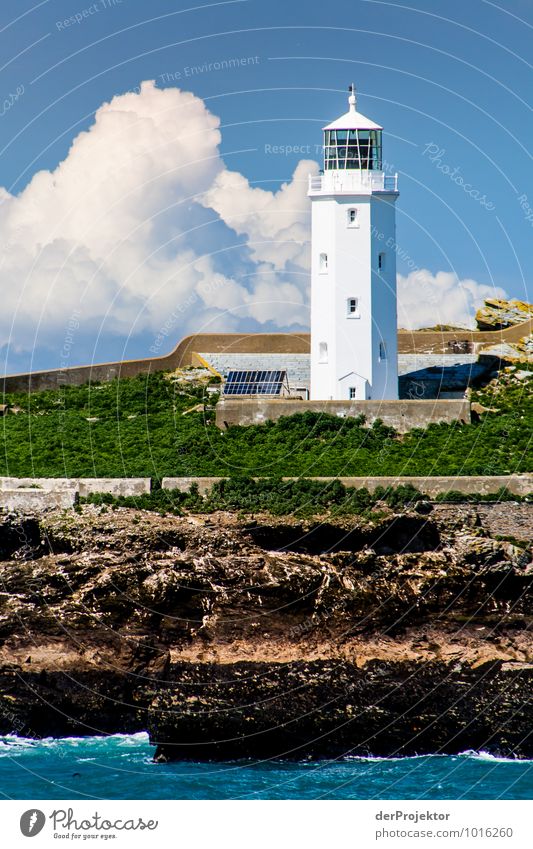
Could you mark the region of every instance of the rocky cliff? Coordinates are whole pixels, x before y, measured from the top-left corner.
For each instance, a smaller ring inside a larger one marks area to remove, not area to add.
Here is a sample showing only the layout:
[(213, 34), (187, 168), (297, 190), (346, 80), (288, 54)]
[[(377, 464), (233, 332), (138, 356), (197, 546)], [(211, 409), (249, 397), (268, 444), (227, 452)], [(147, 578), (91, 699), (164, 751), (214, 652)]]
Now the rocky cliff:
[(461, 751), (470, 748), (533, 757), (529, 707), (533, 677), (531, 525), (530, 504), (424, 506), (419, 511), (383, 512), (371, 520), (329, 519), (314, 521), (215, 514), (209, 516), (163, 517), (136, 510), (105, 510), (86, 505), (80, 514), (59, 512), (43, 518), (4, 517), (0, 535), (0, 733), (40, 736), (126, 732), (148, 729), (159, 759), (334, 756), (347, 753), (402, 754)]
[(476, 313), (476, 323), (479, 330), (501, 330), (524, 322), (533, 317), (533, 305), (522, 301), (516, 300), (486, 299), (483, 305)]
[[(533, 305), (519, 300), (486, 299), (483, 307), (476, 312), (476, 322), (479, 330), (502, 330), (522, 324), (526, 328), (525, 322), (533, 318)], [(533, 334), (526, 332), (522, 337), (515, 340), (502, 340), (483, 347), (482, 352), (510, 361), (533, 362)]]

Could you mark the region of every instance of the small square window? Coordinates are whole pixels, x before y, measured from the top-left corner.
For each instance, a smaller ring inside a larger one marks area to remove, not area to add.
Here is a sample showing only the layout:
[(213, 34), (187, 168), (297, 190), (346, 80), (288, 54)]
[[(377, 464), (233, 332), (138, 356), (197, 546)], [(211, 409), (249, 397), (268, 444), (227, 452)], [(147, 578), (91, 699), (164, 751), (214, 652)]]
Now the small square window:
[(350, 207), (347, 211), (347, 227), (357, 228), (359, 227), (358, 212), (357, 208)]
[(347, 299), (347, 313), (348, 317), (357, 318), (359, 317), (359, 303), (358, 298), (352, 297)]
[(325, 274), (328, 270), (328, 257), (327, 253), (320, 253), (319, 260), (319, 273)]

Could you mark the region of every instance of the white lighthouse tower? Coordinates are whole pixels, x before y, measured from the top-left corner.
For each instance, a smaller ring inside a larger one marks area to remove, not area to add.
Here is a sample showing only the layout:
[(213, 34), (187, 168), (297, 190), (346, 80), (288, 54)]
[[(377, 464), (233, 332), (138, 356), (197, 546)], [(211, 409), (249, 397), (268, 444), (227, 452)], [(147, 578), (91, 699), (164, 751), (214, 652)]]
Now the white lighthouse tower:
[(398, 399), (397, 345), (395, 202), (398, 196), (397, 175), (387, 176), (382, 169), (382, 128), (356, 110), (355, 87), (351, 85), (348, 112), (324, 128), (324, 169), (321, 176), (310, 176), (309, 191), (312, 207), (311, 352), (311, 400), (337, 400)]

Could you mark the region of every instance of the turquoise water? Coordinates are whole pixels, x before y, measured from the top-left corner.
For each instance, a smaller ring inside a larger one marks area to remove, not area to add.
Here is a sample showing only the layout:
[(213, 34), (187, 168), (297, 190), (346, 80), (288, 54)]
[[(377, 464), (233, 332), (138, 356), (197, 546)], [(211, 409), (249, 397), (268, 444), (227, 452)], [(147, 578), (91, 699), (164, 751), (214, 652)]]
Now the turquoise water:
[(30, 799), (321, 799), (533, 799), (533, 762), (498, 759), (482, 753), (466, 753), (456, 756), (426, 756), (398, 759), (352, 759), (293, 763), (279, 762), (190, 763), (156, 764), (152, 762), (154, 750), (149, 744), (146, 733), (106, 737), (50, 739), (36, 741), (13, 737), (0, 737), (0, 792), (3, 798)]

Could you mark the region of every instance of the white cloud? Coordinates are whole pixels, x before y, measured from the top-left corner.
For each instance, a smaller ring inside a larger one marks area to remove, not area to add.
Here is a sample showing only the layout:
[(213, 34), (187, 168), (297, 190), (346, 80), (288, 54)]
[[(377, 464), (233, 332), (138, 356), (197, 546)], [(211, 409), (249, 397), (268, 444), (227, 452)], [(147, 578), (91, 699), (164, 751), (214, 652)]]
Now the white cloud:
[[(57, 346), (59, 351), (70, 314), (79, 312), (80, 334), (87, 338), (105, 332), (126, 336), (148, 331), (156, 335), (170, 315), (175, 315), (175, 335), (208, 325), (210, 329), (239, 329), (251, 321), (271, 321), (280, 326), (307, 322), (307, 278), (301, 274), (295, 285), (280, 276), (287, 264), (303, 261), (309, 219), (301, 164), (295, 179), (275, 194), (252, 189), (241, 176), (227, 171), (219, 153), (219, 119), (209, 112), (201, 98), (174, 88), (158, 90), (153, 82), (143, 82), (140, 92), (121, 94), (99, 108), (89, 129), (75, 137), (67, 156), (54, 171), (39, 171), (17, 197), (0, 188), (0, 285), (4, 304), (0, 316), (0, 345), (10, 344), (16, 350)], [(220, 222), (206, 211), (205, 192), (213, 197), (213, 210), (222, 212), (231, 228), (243, 212), (243, 231), (253, 240), (268, 242), (234, 256), (237, 265), (248, 270), (238, 281), (221, 273), (212, 249)], [(227, 204), (222, 187), (239, 178), (248, 188), (232, 195), (232, 204)]]
[(441, 324), (471, 327), (475, 326), (474, 316), (476, 311), (483, 303), (486, 298), (507, 298), (507, 293), (500, 287), (481, 284), (471, 279), (459, 279), (456, 274), (448, 272), (439, 272), (432, 274), (428, 269), (419, 269), (406, 276), (398, 275), (398, 325), (403, 328), (412, 330), (424, 327), (430, 327)]
[(98, 329), (109, 310), (108, 328), (118, 333), (128, 333), (140, 310), (147, 304), (142, 324), (156, 326), (170, 302), (166, 282), (173, 278), (178, 297), (186, 297), (200, 276), (194, 271), (193, 256), (187, 251), (158, 252), (158, 214), (177, 201), (175, 218), (178, 230), (186, 226), (187, 214), (183, 200), (208, 188), (222, 164), (218, 156), (219, 122), (197, 97), (175, 90), (158, 91), (150, 82), (143, 84), (140, 94), (126, 93), (101, 106), (90, 129), (76, 136), (65, 160), (52, 172), (40, 171), (18, 197), (4, 192), (0, 204), (0, 229), (3, 239), (0, 284), (4, 298), (0, 330), (1, 343), (7, 343), (12, 318), (16, 320), (17, 335), (31, 341), (40, 321), (39, 339), (45, 342), (64, 325), (73, 310), (80, 310), (83, 330)]
[(303, 160), (298, 163), (290, 183), (284, 183), (276, 194), (258, 187), (252, 188), (248, 180), (239, 173), (226, 170), (219, 172), (212, 186), (205, 194), (202, 203), (217, 211), (226, 224), (239, 234), (247, 236), (255, 260), (271, 263), (276, 270), (284, 270), (288, 262), (307, 269), (309, 265), (310, 205), (307, 197), (308, 175), (317, 173), (318, 167), (315, 161)]

